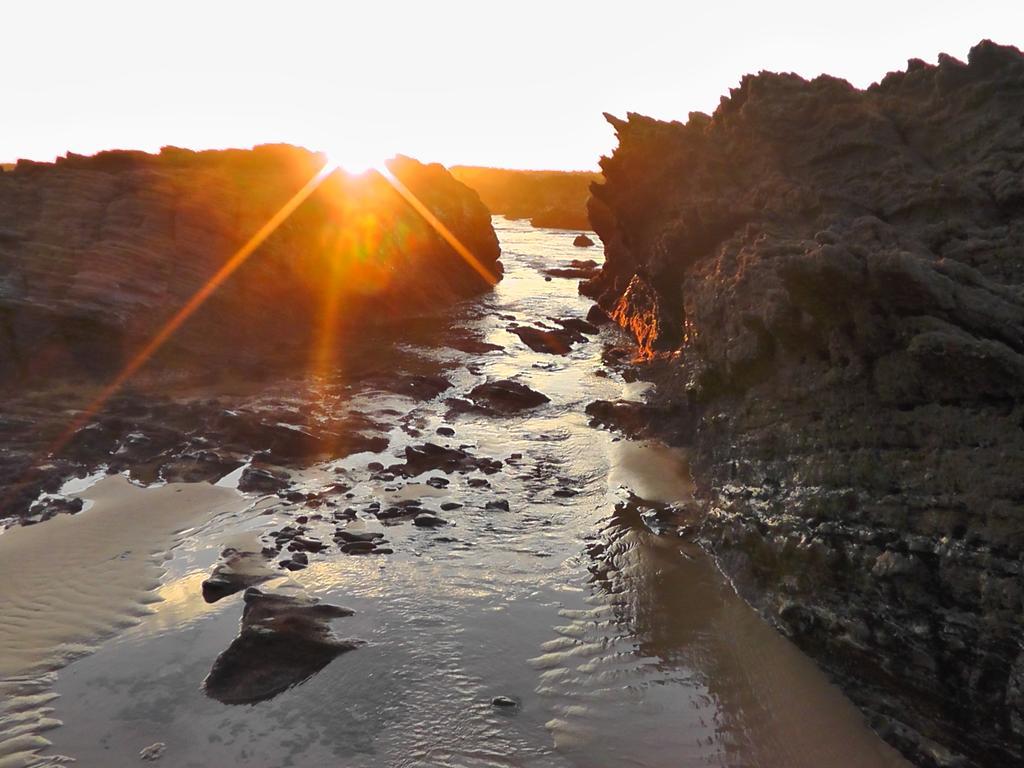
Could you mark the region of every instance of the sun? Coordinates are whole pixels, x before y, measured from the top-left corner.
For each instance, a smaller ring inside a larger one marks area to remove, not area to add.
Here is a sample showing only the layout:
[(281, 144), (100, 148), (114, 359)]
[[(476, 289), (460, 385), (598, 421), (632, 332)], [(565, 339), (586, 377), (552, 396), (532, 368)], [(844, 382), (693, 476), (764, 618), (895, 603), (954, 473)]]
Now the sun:
[(371, 171), (380, 171), (385, 169), (386, 153), (380, 152), (371, 147), (363, 145), (354, 144), (327, 149), (325, 153), (331, 167), (338, 167), (348, 174), (356, 176), (363, 175)]

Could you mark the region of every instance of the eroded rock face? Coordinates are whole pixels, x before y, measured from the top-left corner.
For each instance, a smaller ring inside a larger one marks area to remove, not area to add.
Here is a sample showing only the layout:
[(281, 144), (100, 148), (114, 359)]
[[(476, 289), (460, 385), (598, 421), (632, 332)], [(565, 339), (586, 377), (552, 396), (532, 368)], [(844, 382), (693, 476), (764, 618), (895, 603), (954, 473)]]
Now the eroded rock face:
[[(71, 155), (51, 165), (21, 161), (13, 171), (0, 174), (0, 382), (86, 373), (106, 374), (121, 367), (324, 166), (323, 157), (283, 144), (247, 150), (195, 152), (167, 147), (157, 155), (126, 151), (106, 152), (90, 157)], [(206, 370), (226, 363), (257, 365), (312, 359), (326, 341), (355, 330), (440, 310), (454, 300), (490, 287), (380, 173), (354, 177), (335, 171), (307, 198), (171, 338), (160, 353), (176, 369)], [(494, 280), (500, 277), (499, 249), (488, 212), (475, 193), (453, 179), (443, 167), (400, 157), (389, 163), (390, 172), (470, 250)]]
[(920, 765), (1010, 765), (1024, 761), (1021, 616), (1024, 531), (1024, 58), (1018, 50), (985, 42), (974, 48), (966, 64), (943, 55), (936, 67), (917, 61), (862, 92), (840, 79), (765, 73), (746, 77), (712, 116), (693, 113), (686, 125), (633, 116), (613, 122), (621, 144), (602, 164), (606, 182), (592, 190), (591, 219), (607, 250), (605, 268), (585, 288), (618, 323), (634, 332), (645, 356), (679, 352), (653, 362), (664, 404), (685, 415), (668, 421), (669, 436), (692, 447), (694, 475), (707, 511), (700, 535), (745, 596), (834, 676), (882, 734)]

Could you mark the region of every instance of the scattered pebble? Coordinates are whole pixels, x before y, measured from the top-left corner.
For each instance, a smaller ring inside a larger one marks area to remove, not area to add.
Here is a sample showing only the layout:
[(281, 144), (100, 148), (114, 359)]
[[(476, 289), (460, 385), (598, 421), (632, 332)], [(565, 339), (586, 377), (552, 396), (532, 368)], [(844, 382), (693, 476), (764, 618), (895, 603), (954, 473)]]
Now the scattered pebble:
[(147, 761), (155, 761), (160, 759), (163, 755), (166, 749), (166, 744), (162, 742), (157, 742), (144, 748), (139, 753), (140, 759)]

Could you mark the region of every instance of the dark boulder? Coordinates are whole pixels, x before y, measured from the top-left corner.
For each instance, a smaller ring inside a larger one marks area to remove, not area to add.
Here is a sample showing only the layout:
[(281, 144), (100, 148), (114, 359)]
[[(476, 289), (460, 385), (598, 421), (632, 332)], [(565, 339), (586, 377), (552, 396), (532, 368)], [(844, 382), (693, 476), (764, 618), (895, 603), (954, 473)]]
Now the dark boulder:
[(524, 326), (515, 326), (508, 330), (519, 337), (524, 344), (534, 351), (548, 354), (565, 355), (571, 351), (573, 343), (582, 340), (580, 334), (563, 329), (546, 329)]
[(550, 401), (547, 396), (519, 382), (511, 380), (499, 380), (478, 385), (470, 391), (469, 396), (476, 405), (490, 412), (501, 414), (510, 414), (537, 407)]

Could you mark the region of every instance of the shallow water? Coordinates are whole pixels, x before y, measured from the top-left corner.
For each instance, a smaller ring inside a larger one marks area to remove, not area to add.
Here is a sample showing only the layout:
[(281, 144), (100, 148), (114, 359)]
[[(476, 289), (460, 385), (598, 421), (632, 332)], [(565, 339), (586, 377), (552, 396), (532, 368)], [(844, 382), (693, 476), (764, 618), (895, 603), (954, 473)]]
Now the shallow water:
[[(365, 454), (307, 469), (307, 482), (343, 477), (358, 499), (421, 498), (427, 508), (453, 500), (463, 507), (440, 513), (452, 525), (428, 530), (407, 523), (385, 528), (395, 554), (370, 558), (331, 554), (267, 586), (300, 591), (357, 611), (333, 624), (338, 635), (366, 640), (367, 645), (341, 656), (301, 685), (256, 705), (228, 706), (205, 696), (200, 687), (211, 665), (236, 634), (241, 610), (240, 593), (208, 606), (199, 588), (223, 546), (253, 545), (258, 534), (282, 523), (257, 503), (219, 511), (172, 550), (150, 614), (92, 653), (40, 682), (39, 689), (60, 694), (40, 705), (50, 754), (72, 756), (88, 767), (136, 764), (142, 748), (162, 741), (164, 766), (580, 766), (779, 766), (884, 766), (903, 762), (865, 726), (860, 715), (815, 666), (741, 602), (704, 554), (676, 537), (653, 535), (629, 506), (616, 508), (630, 492), (652, 501), (685, 502), (690, 486), (684, 455), (658, 444), (631, 443), (588, 426), (582, 408), (596, 398), (641, 399), (646, 388), (598, 374), (605, 344), (622, 342), (611, 329), (562, 358), (532, 352), (506, 329), (509, 315), (524, 324), (586, 314), (574, 280), (544, 280), (537, 269), (596, 254), (572, 247), (572, 234), (496, 219), (507, 275), (491, 295), (461, 305), (455, 321), (505, 349), (475, 356), (431, 346), (415, 352), (465, 364), (448, 373), (460, 395), (485, 379), (516, 378), (549, 396), (552, 402), (518, 417), (446, 416), (445, 395), (423, 404), (369, 390), (355, 395), (351, 408), (395, 409), (387, 457)], [(369, 479), (368, 462), (393, 463), (407, 445), (428, 441), (472, 446), (472, 453), (506, 462), (484, 488), (467, 486), (479, 473), (451, 476), (448, 488)], [(505, 710), (490, 705), (494, 696), (510, 696), (519, 706)], [(509, 512), (483, 508), (495, 499), (509, 500)], [(442, 424), (457, 430), (453, 439), (434, 434)], [(105, 514), (99, 503), (81, 515)], [(380, 526), (367, 516), (358, 526)]]

